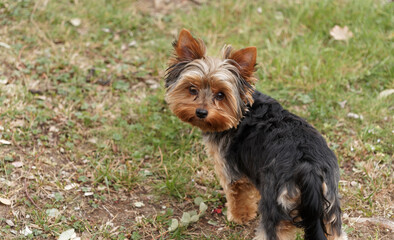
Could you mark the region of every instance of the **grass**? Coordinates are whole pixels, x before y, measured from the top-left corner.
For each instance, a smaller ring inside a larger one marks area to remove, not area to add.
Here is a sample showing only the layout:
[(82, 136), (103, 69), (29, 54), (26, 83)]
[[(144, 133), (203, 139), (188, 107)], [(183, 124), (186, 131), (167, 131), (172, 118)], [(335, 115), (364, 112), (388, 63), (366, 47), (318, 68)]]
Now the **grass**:
[[(393, 96), (378, 97), (382, 91), (393, 88), (393, 4), (378, 0), (304, 1), (202, 1), (201, 5), (190, 1), (172, 1), (155, 5), (150, 1), (89, 1), (85, 0), (57, 1), (5, 0), (0, 3), (0, 91), (0, 138), (11, 144), (0, 144), (0, 197), (11, 200), (11, 205), (0, 204), (0, 239), (56, 239), (64, 231), (72, 229), (83, 239), (252, 239), (256, 221), (247, 226), (240, 226), (226, 221), (225, 216), (215, 210), (222, 209), (225, 199), (213, 171), (212, 163), (205, 154), (199, 131), (181, 122), (170, 113), (164, 100), (163, 78), (167, 60), (171, 53), (171, 43), (180, 29), (187, 28), (206, 42), (210, 54), (217, 55), (224, 44), (231, 44), (235, 47), (258, 46), (257, 88), (277, 99), (288, 109), (305, 118), (324, 134), (330, 146), (337, 154), (342, 174), (340, 185), (346, 230), (352, 239), (388, 239), (393, 230), (381, 223), (358, 223), (357, 218), (383, 218), (393, 222), (392, 194), (393, 120)], [(200, 196), (208, 206), (207, 212), (195, 223), (168, 232), (172, 219), (181, 219), (183, 212), (199, 210), (193, 201)], [(336, 41), (328, 34), (335, 25), (348, 26), (355, 36), (347, 41)], [(47, 213), (54, 208), (60, 213), (52, 217)], [(362, 119), (350, 118), (349, 113), (361, 115)], [(82, 23), (73, 26), (71, 19), (79, 19)], [(145, 206), (135, 207), (141, 201)]]

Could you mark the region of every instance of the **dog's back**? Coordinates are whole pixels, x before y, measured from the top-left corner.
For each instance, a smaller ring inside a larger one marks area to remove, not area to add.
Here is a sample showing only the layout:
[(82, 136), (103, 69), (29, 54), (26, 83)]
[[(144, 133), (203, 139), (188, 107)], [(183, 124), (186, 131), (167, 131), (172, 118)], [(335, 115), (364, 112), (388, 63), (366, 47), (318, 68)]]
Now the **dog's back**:
[(282, 221), (293, 223), (295, 226), (305, 228), (305, 239), (325, 239), (325, 232), (339, 236), (341, 235), (341, 213), (339, 200), (337, 196), (339, 176), (339, 170), (335, 154), (330, 150), (321, 134), (303, 119), (287, 111), (275, 100), (257, 91), (253, 94), (254, 104), (250, 107), (238, 127), (228, 132), (232, 137), (225, 157), (228, 162), (228, 166), (233, 166), (234, 175), (247, 176), (260, 192), (262, 199), (259, 207), (262, 214), (263, 222), (267, 237), (277, 235), (275, 227)]

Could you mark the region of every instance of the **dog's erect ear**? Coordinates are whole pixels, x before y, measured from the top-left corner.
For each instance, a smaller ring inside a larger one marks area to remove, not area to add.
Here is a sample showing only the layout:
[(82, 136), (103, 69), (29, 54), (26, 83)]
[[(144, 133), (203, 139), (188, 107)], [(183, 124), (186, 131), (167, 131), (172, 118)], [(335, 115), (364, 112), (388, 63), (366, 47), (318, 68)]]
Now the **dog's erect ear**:
[(244, 78), (247, 78), (252, 77), (255, 70), (257, 51), (256, 47), (249, 47), (235, 51), (227, 54), (226, 58), (234, 60), (237, 64), (236, 66), (239, 70), (241, 74)]
[(180, 32), (178, 40), (173, 43), (173, 44), (175, 51), (175, 57), (174, 62), (191, 61), (202, 58), (204, 57), (206, 49), (204, 44), (202, 40), (193, 38), (193, 37), (189, 31), (185, 29), (184, 29)]

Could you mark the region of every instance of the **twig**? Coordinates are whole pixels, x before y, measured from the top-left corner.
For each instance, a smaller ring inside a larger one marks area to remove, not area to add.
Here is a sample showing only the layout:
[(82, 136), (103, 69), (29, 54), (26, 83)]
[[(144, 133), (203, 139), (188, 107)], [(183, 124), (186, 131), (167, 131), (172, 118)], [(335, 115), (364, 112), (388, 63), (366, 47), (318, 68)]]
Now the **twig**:
[(103, 205), (102, 207), (108, 212), (113, 219), (115, 218), (113, 214)]

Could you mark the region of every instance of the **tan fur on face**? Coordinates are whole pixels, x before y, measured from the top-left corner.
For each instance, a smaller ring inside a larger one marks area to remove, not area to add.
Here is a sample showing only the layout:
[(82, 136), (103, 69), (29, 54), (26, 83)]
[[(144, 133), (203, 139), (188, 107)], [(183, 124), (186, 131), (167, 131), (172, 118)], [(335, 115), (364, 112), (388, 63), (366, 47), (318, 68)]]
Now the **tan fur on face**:
[[(200, 128), (204, 131), (215, 132), (223, 131), (237, 126), (242, 116), (241, 114), (242, 110), (238, 101), (237, 96), (239, 96), (238, 81), (239, 81), (233, 73), (237, 71), (236, 67), (224, 61), (207, 57), (203, 59), (198, 59), (186, 65), (186, 69), (179, 77), (176, 84), (174, 84), (167, 89), (166, 101), (167, 101), (171, 110), (182, 120)], [(195, 111), (199, 108), (208, 110), (208, 116), (202, 120), (195, 115)], [(192, 86), (196, 87), (200, 93), (196, 96), (190, 94), (189, 89)], [(222, 101), (215, 100), (215, 95), (219, 92), (224, 93), (225, 97)]]

